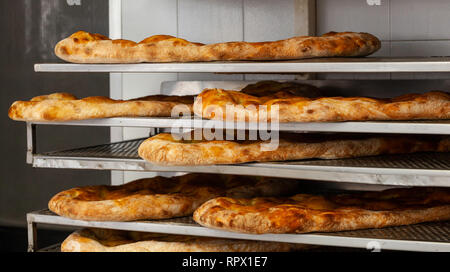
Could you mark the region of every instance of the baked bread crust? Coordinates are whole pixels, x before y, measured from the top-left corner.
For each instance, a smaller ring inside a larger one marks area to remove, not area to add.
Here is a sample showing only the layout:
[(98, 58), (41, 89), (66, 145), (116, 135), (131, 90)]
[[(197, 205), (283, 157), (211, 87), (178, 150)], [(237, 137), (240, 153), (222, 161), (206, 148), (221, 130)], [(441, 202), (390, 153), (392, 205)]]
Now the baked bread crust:
[(249, 95), (257, 97), (263, 97), (270, 96), (279, 98), (284, 97), (294, 97), (301, 96), (313, 98), (314, 97), (318, 97), (322, 95), (322, 92), (319, 88), (312, 85), (295, 82), (290, 82), (288, 81), (284, 82), (268, 80), (263, 81), (259, 81), (255, 83), (246, 85), (240, 92)]
[[(162, 133), (145, 140), (139, 147), (138, 152), (140, 157), (154, 164), (163, 165), (196, 165), (233, 164), (257, 161), (261, 162), (268, 161), (282, 161), (317, 158), (324, 159), (330, 159), (347, 158), (385, 154), (409, 153), (430, 151), (437, 152), (450, 152), (450, 137), (446, 136), (376, 135), (303, 134), (280, 134), (278, 147), (274, 150), (264, 151), (261, 146), (270, 142), (261, 140), (247, 141), (215, 140), (194, 140), (190, 141), (174, 139), (172, 135), (167, 133)], [(195, 139), (192, 135), (191, 139)]]
[[(423, 94), (408, 94), (390, 99), (378, 99), (362, 97), (330, 97), (308, 98), (303, 96), (270, 94), (258, 97), (236, 91), (217, 89), (206, 89), (196, 97), (193, 108), (195, 114), (205, 118), (221, 120), (250, 121), (258, 121), (260, 105), (267, 107), (267, 120), (272, 121), (271, 109), (274, 105), (278, 106), (278, 115), (274, 115), (275, 121), (284, 122), (323, 122), (377, 120), (402, 120), (425, 119), (450, 119), (450, 94), (445, 92), (437, 91), (428, 92)], [(227, 105), (234, 106), (227, 109)]]
[(222, 197), (207, 201), (196, 210), (193, 217), (196, 222), (207, 227), (232, 231), (258, 234), (269, 233), (296, 233), (319, 232), (330, 232), (371, 228), (377, 228), (413, 224), (424, 222), (450, 220), (450, 189), (446, 188), (425, 188), (392, 189), (379, 192), (372, 192), (325, 196), (321, 195), (298, 194), (288, 198), (267, 198), (237, 199)]
[(11, 119), (21, 121), (64, 121), (114, 117), (170, 117), (172, 109), (178, 105), (183, 106), (179, 109), (192, 113), (192, 104), (194, 100), (194, 96), (176, 96), (154, 95), (128, 100), (116, 100), (101, 96), (78, 99), (71, 94), (65, 93), (54, 93), (52, 94), (35, 97), (28, 101), (17, 101), (13, 103), (9, 109), (8, 115)]
[(61, 252), (284, 252), (296, 250), (303, 250), (315, 247), (309, 245), (274, 242), (270, 242), (230, 239), (173, 235), (113, 230), (105, 229), (83, 229), (75, 232), (68, 236), (61, 245)]
[(381, 42), (373, 35), (366, 33), (342, 32), (331, 32), (318, 37), (301, 36), (279, 41), (267, 42), (232, 42), (209, 44), (194, 43), (186, 40), (167, 35), (157, 35), (149, 37), (138, 43), (127, 40), (112, 40), (105, 36), (98, 34), (94, 34), (83, 31), (79, 31), (56, 44), (55, 49), (55, 55), (66, 61), (76, 63), (131, 63), (154, 62), (183, 62), (206, 61), (255, 60), (275, 60), (298, 59), (321, 57), (354, 57), (365, 56), (373, 53), (381, 47)]
[(161, 219), (191, 215), (198, 206), (210, 199), (220, 196), (230, 196), (246, 198), (258, 196), (277, 196), (290, 194), (299, 185), (294, 181), (257, 177), (235, 176), (208, 174), (190, 174), (171, 178), (157, 177), (137, 180), (120, 186), (89, 186), (70, 189), (56, 194), (48, 203), (49, 209), (59, 215), (74, 219), (100, 221), (129, 221), (147, 219)]

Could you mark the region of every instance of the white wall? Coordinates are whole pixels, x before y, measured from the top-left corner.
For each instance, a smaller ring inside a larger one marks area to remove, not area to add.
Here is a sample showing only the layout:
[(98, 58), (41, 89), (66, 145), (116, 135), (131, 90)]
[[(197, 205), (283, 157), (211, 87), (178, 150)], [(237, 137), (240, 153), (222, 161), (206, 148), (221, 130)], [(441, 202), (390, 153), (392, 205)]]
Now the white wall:
[[(450, 56), (450, 2), (446, 0), (381, 0), (381, 6), (369, 6), (364, 0), (317, 0), (317, 34), (322, 34), (329, 31), (355, 31), (368, 32), (374, 34), (382, 40), (382, 49), (374, 55), (376, 56), (404, 57), (415, 56)], [(384, 73), (376, 75), (370, 74), (336, 74), (320, 75), (319, 78), (326, 79), (344, 78), (351, 79), (421, 79), (450, 78), (448, 74), (440, 73), (431, 74), (421, 73)]]

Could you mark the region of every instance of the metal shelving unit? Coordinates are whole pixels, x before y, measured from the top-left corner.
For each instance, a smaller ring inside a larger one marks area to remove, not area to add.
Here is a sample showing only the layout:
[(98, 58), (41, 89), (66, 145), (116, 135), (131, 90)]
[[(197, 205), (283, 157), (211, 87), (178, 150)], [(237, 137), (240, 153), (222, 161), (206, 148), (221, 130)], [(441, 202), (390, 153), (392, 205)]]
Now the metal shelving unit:
[[(190, 217), (186, 217), (163, 220), (128, 222), (89, 221), (75, 220), (58, 216), (47, 210), (42, 210), (27, 214), (27, 220), (30, 228), (29, 234), (33, 233), (38, 223), (82, 227), (103, 228), (136, 231), (214, 237), (237, 239), (298, 243), (329, 246), (350, 247), (385, 250), (398, 250), (444, 252), (450, 251), (450, 222), (430, 223), (379, 229), (371, 229), (330, 233), (294, 234), (263, 234), (259, 235), (239, 233), (206, 228), (199, 225)], [(36, 250), (36, 241), (33, 236), (29, 237), (29, 250)]]
[[(146, 171), (193, 172), (253, 175), (368, 184), (413, 186), (450, 186), (450, 153), (424, 153), (332, 160), (312, 160), (285, 162), (257, 163), (186, 167), (166, 167), (153, 165), (141, 159), (137, 154), (137, 149), (142, 139), (68, 150), (36, 153), (35, 146), (35, 126), (42, 125), (88, 126), (171, 128), (176, 121), (179, 128), (202, 128), (207, 123), (216, 128), (226, 127), (226, 122), (219, 121), (165, 118), (134, 118), (120, 117), (114, 118), (61, 122), (39, 122), (27, 123), (27, 162), (37, 167), (86, 169)], [(37, 251), (36, 238), (36, 224), (52, 224), (79, 227), (92, 227), (217, 237), (299, 243), (359, 248), (378, 247), (383, 250), (440, 251), (450, 251), (450, 222), (422, 224), (381, 229), (375, 229), (330, 233), (253, 235), (209, 229), (198, 225), (189, 218), (179, 218), (167, 220), (128, 222), (102, 222), (73, 220), (55, 215), (47, 210), (27, 214), (28, 226), (29, 251)], [(98, 72), (121, 73), (163, 73), (170, 72), (193, 73), (201, 72), (216, 73), (246, 73), (363, 72), (450, 72), (450, 57), (414, 58), (369, 58), (328, 58), (290, 61), (181, 63), (105, 64), (91, 64), (49, 63), (35, 65), (35, 72)], [(435, 134), (450, 135), (450, 119), (437, 121), (343, 122), (307, 123), (281, 123), (277, 129), (284, 131), (375, 133)], [(241, 123), (239, 127), (248, 128), (250, 124)], [(60, 249), (56, 246), (45, 250), (52, 251)]]

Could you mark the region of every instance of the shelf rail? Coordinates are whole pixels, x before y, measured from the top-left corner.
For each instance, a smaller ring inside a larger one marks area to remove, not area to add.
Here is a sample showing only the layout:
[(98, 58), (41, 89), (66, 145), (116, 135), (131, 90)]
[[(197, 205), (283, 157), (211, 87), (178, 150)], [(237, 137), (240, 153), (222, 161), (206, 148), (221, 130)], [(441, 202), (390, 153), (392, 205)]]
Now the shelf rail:
[(31, 164), (35, 167), (54, 168), (113, 170), (172, 172), (187, 172), (233, 174), (266, 176), (296, 179), (341, 182), (348, 182), (364, 184), (407, 186), (450, 186), (450, 153), (435, 153), (431, 152), (410, 154), (398, 154), (345, 159), (325, 160), (305, 160), (281, 162), (253, 163), (222, 165), (194, 166), (161, 166), (150, 163), (140, 158), (137, 152), (139, 146), (145, 138), (93, 146), (66, 150), (47, 152), (40, 154), (31, 154)]

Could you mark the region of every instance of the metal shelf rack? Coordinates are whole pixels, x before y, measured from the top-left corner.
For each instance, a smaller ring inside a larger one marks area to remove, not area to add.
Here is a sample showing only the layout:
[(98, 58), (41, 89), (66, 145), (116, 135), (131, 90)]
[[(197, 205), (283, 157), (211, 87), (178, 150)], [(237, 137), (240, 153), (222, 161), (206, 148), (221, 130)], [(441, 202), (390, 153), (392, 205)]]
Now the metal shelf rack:
[[(125, 127), (171, 128), (175, 121), (183, 128), (201, 128), (208, 122), (218, 128), (225, 127), (226, 123), (219, 121), (165, 118), (113, 118), (63, 122), (39, 122), (27, 123), (27, 162), (36, 167), (115, 170), (197, 172), (270, 176), (368, 184), (416, 186), (450, 186), (450, 153), (424, 153), (335, 160), (312, 160), (289, 162), (257, 163), (187, 167), (165, 167), (153, 165), (139, 158), (136, 151), (141, 139), (84, 148), (37, 154), (35, 148), (35, 126), (40, 125), (96, 126)], [(356, 248), (378, 247), (385, 250), (438, 251), (450, 251), (450, 222), (422, 224), (381, 229), (374, 229), (331, 233), (263, 235), (253, 235), (215, 230), (202, 227), (193, 222), (191, 218), (179, 218), (167, 220), (130, 222), (100, 222), (73, 220), (55, 215), (47, 210), (27, 214), (28, 226), (29, 250), (36, 251), (36, 224), (52, 224), (79, 227), (92, 227), (230, 238), (288, 242)], [(414, 58), (369, 58), (343, 58), (253, 62), (249, 61), (229, 62), (187, 63), (101, 64), (42, 63), (34, 65), (35, 72), (98, 72), (121, 73), (164, 73), (169, 72), (192, 73), (202, 72), (213, 73), (320, 73), (334, 72), (345, 73), (414, 72), (450, 72), (450, 57)], [(359, 122), (315, 123), (286, 123), (279, 126), (279, 131), (299, 131), (330, 132), (432, 134), (450, 135), (450, 120), (432, 121)], [(48, 250), (59, 250), (57, 246)]]
[(75, 220), (59, 216), (47, 210), (42, 210), (26, 214), (29, 228), (29, 251), (37, 250), (36, 237), (32, 235), (35, 231), (37, 223), (82, 227), (103, 228), (136, 231), (200, 236), (204, 236), (237, 239), (299, 243), (330, 246), (364, 248), (375, 250), (398, 250), (417, 251), (446, 252), (450, 251), (450, 222), (432, 223), (377, 229), (371, 229), (330, 233), (294, 234), (259, 234), (261, 235), (239, 233), (206, 228), (199, 225), (189, 217), (185, 217), (163, 220), (127, 222), (89, 221)]

